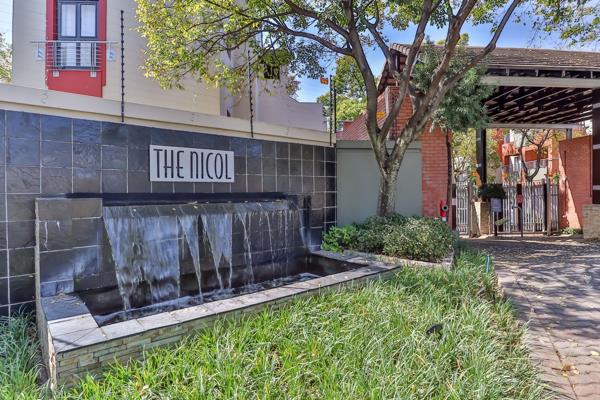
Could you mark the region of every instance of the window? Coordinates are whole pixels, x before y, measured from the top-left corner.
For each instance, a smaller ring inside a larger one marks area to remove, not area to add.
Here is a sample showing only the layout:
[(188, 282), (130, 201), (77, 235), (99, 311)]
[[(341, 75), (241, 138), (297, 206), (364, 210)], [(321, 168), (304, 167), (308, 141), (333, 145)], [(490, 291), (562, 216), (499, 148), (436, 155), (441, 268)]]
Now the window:
[(57, 58), (57, 65), (63, 68), (78, 69), (87, 69), (97, 67), (97, 62), (98, 48), (97, 44), (98, 4), (97, 0), (88, 1), (58, 0), (57, 9), (58, 16), (57, 20), (59, 25), (57, 30), (59, 35), (55, 53)]

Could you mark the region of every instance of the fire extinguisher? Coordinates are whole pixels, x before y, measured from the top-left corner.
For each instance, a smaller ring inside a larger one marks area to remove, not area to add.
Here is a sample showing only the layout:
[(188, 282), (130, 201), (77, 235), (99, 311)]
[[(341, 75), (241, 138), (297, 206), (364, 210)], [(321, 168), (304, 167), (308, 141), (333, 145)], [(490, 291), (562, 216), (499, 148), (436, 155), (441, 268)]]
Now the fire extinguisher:
[(440, 206), (439, 211), (441, 219), (445, 222), (447, 222), (448, 218), (448, 215), (449, 207), (444, 200), (440, 200)]

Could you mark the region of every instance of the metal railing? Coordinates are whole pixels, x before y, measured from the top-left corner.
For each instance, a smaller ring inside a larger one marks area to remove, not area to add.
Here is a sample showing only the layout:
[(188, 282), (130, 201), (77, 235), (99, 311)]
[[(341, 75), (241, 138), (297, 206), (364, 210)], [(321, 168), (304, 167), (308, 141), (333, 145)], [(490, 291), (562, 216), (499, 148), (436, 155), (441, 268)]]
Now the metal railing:
[[(502, 172), (509, 174), (515, 174), (515, 173), (519, 174), (522, 170), (522, 165), (519, 160), (519, 163), (507, 165), (502, 166)], [(545, 174), (550, 162), (554, 161), (556, 159), (540, 159), (540, 172), (544, 172)], [(535, 170), (536, 166), (536, 161), (534, 160), (532, 161), (528, 161), (525, 163), (529, 171)]]
[(36, 45), (36, 59), (46, 61), (47, 69), (52, 70), (86, 70), (99, 71), (102, 65), (101, 61), (105, 53), (107, 62), (116, 60), (115, 47), (116, 42), (100, 41), (77, 41), (54, 40), (50, 41), (35, 41), (32, 43)]

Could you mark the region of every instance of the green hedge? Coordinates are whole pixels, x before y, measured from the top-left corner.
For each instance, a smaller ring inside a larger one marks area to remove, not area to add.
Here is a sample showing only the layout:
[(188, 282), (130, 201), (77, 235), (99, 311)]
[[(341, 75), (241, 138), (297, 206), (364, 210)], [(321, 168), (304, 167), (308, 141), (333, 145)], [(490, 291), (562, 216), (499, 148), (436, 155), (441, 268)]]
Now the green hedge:
[(361, 224), (353, 224), (342, 227), (331, 227), (323, 237), (322, 248), (329, 251), (340, 252), (347, 250), (353, 250), (357, 251), (425, 261), (441, 261), (450, 251), (453, 244), (454, 237), (447, 224), (438, 219), (422, 217), (406, 217), (396, 214), (385, 217), (370, 217)]

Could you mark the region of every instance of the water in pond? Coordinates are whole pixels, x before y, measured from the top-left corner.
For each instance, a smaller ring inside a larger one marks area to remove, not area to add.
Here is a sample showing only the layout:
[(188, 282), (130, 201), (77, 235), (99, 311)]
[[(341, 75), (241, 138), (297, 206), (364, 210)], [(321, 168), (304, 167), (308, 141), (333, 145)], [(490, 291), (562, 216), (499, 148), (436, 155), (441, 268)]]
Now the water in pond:
[(109, 303), (88, 305), (92, 309), (105, 314), (169, 304), (180, 304), (190, 298), (195, 302), (211, 301), (223, 296), (230, 296), (288, 283), (295, 280), (307, 279), (303, 262), (292, 261), (302, 259), (305, 252), (302, 213), (288, 201), (267, 202), (104, 207), (103, 218), (115, 272), (119, 301), (115, 302), (110, 290), (86, 295), (90, 302)]

